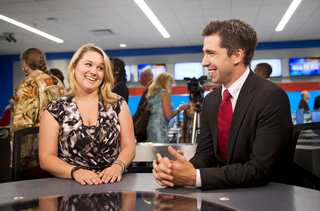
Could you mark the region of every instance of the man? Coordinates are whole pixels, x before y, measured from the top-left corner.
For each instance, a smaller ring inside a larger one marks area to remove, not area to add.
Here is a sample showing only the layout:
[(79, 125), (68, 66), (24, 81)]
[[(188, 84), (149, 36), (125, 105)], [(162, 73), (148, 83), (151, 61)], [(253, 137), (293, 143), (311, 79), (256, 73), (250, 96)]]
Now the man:
[(301, 96), (302, 98), (300, 102), (299, 103), (299, 104), (298, 108), (300, 109), (304, 109), (302, 110), (308, 111), (310, 110), (308, 104), (308, 100), (310, 97), (310, 95), (308, 91), (305, 90), (301, 92)]
[[(203, 190), (212, 189), (245, 187), (266, 185), (270, 181), (285, 182), (290, 180), (291, 168), (293, 161), (292, 155), (294, 148), (291, 144), (292, 123), (289, 100), (285, 92), (277, 85), (254, 74), (248, 67), (253, 56), (255, 47), (257, 43), (257, 34), (251, 26), (239, 20), (233, 19), (224, 21), (210, 21), (203, 30), (204, 42), (203, 50), (204, 54), (202, 65), (207, 67), (213, 82), (223, 85), (210, 93), (204, 98), (201, 122), (200, 140), (194, 157), (189, 161), (184, 157), (180, 151), (175, 151), (171, 146), (167, 149), (177, 160), (172, 162), (167, 158), (163, 158), (157, 153), (159, 164), (154, 160), (153, 164), (153, 174), (158, 184), (162, 186), (187, 185), (199, 187)], [(227, 124), (223, 119), (229, 119), (230, 112), (232, 116), (230, 127), (219, 127)], [(229, 100), (222, 99), (222, 94), (227, 98), (231, 96)], [(224, 109), (224, 113), (218, 111)]]
[(315, 98), (314, 109), (315, 110), (319, 110), (320, 108), (320, 96), (318, 96)]
[[(142, 86), (147, 87), (145, 91), (144, 91), (139, 103), (138, 106), (143, 106), (146, 101), (147, 101), (146, 96), (148, 92), (149, 85), (153, 82), (153, 71), (149, 68), (144, 68), (140, 73), (140, 82)], [(137, 142), (143, 142), (147, 140), (147, 137), (143, 137), (137, 136)]]
[(264, 78), (269, 79), (270, 79), (270, 76), (272, 72), (272, 68), (270, 64), (266, 63), (260, 63), (258, 64), (257, 64), (254, 70), (255, 74), (256, 74)]

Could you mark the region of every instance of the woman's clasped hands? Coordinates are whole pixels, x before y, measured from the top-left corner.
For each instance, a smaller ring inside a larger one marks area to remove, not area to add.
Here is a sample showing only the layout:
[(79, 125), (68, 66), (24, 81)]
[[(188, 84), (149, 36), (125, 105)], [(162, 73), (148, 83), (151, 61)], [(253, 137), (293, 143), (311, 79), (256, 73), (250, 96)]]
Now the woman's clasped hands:
[(74, 172), (74, 177), (76, 181), (83, 185), (98, 185), (103, 183), (107, 184), (108, 183), (114, 183), (115, 181), (120, 182), (122, 177), (122, 167), (119, 165), (115, 164), (111, 166), (103, 170), (103, 171), (98, 174), (92, 171), (83, 169), (80, 169)]

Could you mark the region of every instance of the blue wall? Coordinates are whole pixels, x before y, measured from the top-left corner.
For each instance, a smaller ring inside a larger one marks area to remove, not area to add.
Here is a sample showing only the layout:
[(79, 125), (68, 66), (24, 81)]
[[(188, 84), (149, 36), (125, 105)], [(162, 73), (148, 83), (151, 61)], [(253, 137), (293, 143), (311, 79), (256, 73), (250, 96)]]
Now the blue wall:
[[(298, 109), (298, 105), (301, 99), (301, 92), (287, 92), (288, 97), (289, 97), (291, 109), (291, 113), (296, 113), (294, 112)], [(178, 104), (188, 103), (190, 102), (189, 95), (173, 95), (171, 97), (174, 109), (178, 107), (180, 105)], [(134, 115), (138, 106), (139, 100), (140, 102), (140, 97), (136, 96), (134, 97), (129, 97), (128, 105), (130, 109), (131, 114)], [(314, 105), (314, 101), (315, 97), (320, 96), (320, 91), (309, 91), (310, 95), (310, 100), (309, 98), (308, 103), (310, 110), (313, 110)], [(182, 112), (179, 114), (182, 115)]]

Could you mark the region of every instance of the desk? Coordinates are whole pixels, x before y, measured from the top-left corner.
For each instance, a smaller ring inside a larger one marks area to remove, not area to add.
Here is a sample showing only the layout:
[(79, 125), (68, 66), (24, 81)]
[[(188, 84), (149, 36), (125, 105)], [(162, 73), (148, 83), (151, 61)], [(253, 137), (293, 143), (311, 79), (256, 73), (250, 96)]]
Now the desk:
[[(63, 194), (73, 194), (97, 192), (118, 191), (145, 191), (169, 193), (195, 197), (205, 200), (242, 210), (250, 211), (291, 210), (299, 210), (318, 211), (320, 206), (320, 191), (276, 183), (269, 183), (269, 185), (263, 187), (249, 188), (203, 191), (192, 187), (186, 187), (164, 188), (158, 185), (155, 181), (152, 174), (124, 174), (122, 182), (111, 184), (104, 184), (96, 186), (83, 186), (75, 181), (66, 179), (52, 178), (14, 182), (0, 184), (0, 204), (12, 202), (14, 197), (23, 196), (25, 200), (39, 197)], [(228, 197), (229, 201), (222, 201), (218, 199), (224, 197)]]

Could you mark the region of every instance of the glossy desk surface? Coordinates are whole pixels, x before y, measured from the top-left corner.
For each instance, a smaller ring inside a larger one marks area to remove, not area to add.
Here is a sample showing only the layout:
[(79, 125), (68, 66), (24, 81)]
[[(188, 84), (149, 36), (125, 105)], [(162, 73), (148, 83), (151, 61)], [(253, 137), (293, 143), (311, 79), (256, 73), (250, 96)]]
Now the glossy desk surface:
[[(158, 185), (155, 181), (152, 174), (147, 174), (140, 173), (136, 174), (125, 174), (121, 182), (112, 184), (104, 184), (96, 186), (83, 186), (75, 181), (66, 179), (52, 178), (14, 182), (0, 184), (0, 204), (16, 201), (14, 197), (24, 197), (24, 200), (32, 199), (40, 197), (64, 194), (72, 194), (114, 191), (138, 191), (170, 193), (175, 194), (194, 197), (220, 204), (240, 210), (257, 210), (261, 211), (266, 210), (309, 210), (307, 211), (319, 210), (320, 206), (320, 191), (298, 187), (275, 183), (269, 183), (269, 185), (263, 187), (235, 189), (204, 191), (191, 187), (185, 187), (165, 188)], [(222, 199), (230, 199), (228, 200), (220, 200)]]

